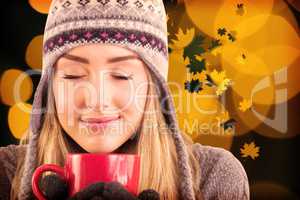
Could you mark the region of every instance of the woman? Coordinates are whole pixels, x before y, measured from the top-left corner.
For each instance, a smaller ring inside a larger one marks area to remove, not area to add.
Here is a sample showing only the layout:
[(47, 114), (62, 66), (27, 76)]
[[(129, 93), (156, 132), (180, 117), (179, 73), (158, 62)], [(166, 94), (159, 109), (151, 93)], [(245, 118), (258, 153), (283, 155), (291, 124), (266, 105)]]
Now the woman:
[[(176, 119), (173, 102), (166, 84), (168, 69), (167, 30), (165, 9), (162, 0), (54, 0), (51, 5), (45, 29), (44, 38), (43, 71), (34, 99), (30, 125), (30, 133), (22, 140), (20, 145), (11, 145), (0, 148), (0, 196), (4, 199), (32, 199), (31, 178), (36, 167), (45, 163), (53, 163), (63, 166), (65, 157), (68, 152), (86, 152), (125, 153), (132, 152), (141, 155), (141, 167), (139, 191), (150, 188), (156, 190), (162, 199), (249, 199), (249, 189), (247, 176), (240, 162), (228, 151), (218, 148), (193, 143), (185, 134), (180, 132)], [(96, 123), (104, 120), (110, 120), (105, 127)]]

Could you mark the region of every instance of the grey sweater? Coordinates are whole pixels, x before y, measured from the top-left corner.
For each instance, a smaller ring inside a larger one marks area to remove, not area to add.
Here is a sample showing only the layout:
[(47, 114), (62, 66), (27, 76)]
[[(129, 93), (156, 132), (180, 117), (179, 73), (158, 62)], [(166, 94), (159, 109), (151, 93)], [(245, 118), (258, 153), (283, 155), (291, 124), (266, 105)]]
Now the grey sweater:
[[(201, 178), (200, 183), (200, 189), (205, 200), (211, 200), (215, 199), (226, 200), (248, 200), (250, 197), (248, 179), (245, 171), (239, 160), (234, 157), (232, 153), (224, 149), (210, 146), (202, 145), (198, 143), (194, 143), (193, 149), (200, 163)], [(0, 147), (0, 199), (5, 200), (10, 198), (10, 191), (12, 182), (18, 161), (22, 158), (24, 158), (27, 145), (9, 145), (5, 147)]]

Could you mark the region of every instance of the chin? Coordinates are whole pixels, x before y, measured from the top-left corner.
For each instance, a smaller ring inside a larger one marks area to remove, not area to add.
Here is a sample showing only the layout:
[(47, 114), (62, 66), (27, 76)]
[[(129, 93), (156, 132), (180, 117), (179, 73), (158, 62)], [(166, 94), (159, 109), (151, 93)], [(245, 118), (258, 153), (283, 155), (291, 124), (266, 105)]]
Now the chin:
[(88, 151), (90, 153), (103, 153), (106, 154), (114, 152), (113, 151), (106, 149), (93, 148), (89, 148)]
[(98, 143), (98, 144), (91, 145), (87, 145), (86, 148), (89, 153), (114, 153), (112, 152), (116, 151), (117, 148), (115, 148), (111, 145), (102, 145)]

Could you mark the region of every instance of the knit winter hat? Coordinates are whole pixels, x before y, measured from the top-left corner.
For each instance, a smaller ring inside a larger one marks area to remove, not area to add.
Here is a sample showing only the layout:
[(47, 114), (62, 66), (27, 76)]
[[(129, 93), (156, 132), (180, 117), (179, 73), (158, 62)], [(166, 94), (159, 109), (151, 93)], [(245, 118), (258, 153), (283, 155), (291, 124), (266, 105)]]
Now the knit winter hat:
[(21, 190), (19, 194), (19, 199), (28, 199), (31, 189), (31, 181), (32, 175), (37, 166), (37, 144), (43, 119), (43, 110), (47, 96), (47, 89), (54, 63), (62, 55), (73, 48), (81, 45), (98, 43), (119, 45), (120, 46), (136, 52), (149, 68), (155, 79), (156, 83), (159, 87), (160, 99), (164, 100), (161, 104), (166, 121), (171, 129), (178, 157), (178, 164), (180, 172), (180, 187), (181, 199), (186, 199), (190, 200), (195, 199), (192, 184), (191, 170), (188, 164), (188, 157), (186, 148), (177, 123), (173, 100), (166, 82), (168, 75), (168, 46), (166, 12), (162, 0), (53, 0), (49, 12), (44, 33), (43, 50), (43, 67), (41, 79), (35, 93), (31, 116), (30, 127), (32, 134), (30, 137), (25, 159), (24, 173), (21, 180)]

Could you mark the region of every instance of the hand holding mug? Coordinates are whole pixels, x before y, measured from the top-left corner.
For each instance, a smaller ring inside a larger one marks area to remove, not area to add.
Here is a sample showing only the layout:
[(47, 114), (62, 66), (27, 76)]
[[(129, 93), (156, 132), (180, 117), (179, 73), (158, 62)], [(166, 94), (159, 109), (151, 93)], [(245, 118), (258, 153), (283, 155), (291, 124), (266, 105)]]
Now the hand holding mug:
[(61, 179), (67, 183), (68, 189), (68, 197), (71, 197), (78, 193), (92, 184), (102, 182), (106, 183), (111, 182), (118, 182), (123, 185), (126, 190), (133, 195), (137, 195), (139, 177), (140, 169), (140, 156), (133, 154), (108, 154), (86, 153), (82, 153), (80, 154), (68, 154), (66, 158), (65, 166), (63, 168), (59, 166), (52, 164), (46, 164), (41, 166), (36, 169), (33, 175), (32, 180), (32, 185), (33, 191), (36, 197), (40, 200), (44, 200), (46, 199), (43, 194), (40, 190), (38, 186), (38, 182), (42, 174), (47, 171), (51, 171), (56, 173)]
[(52, 174), (54, 175), (49, 175), (43, 178), (41, 182), (41, 187), (45, 194), (45, 198), (49, 200), (65, 199), (70, 200), (120, 200), (159, 200), (160, 198), (158, 193), (154, 190), (150, 189), (142, 191), (137, 197), (128, 192), (120, 183), (116, 182), (110, 182), (106, 183), (102, 182), (95, 183), (85, 188), (77, 193), (73, 197), (67, 198), (68, 191), (67, 190), (66, 183), (59, 176)]

